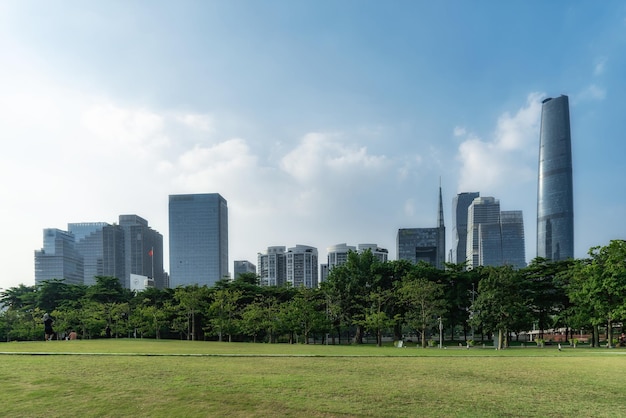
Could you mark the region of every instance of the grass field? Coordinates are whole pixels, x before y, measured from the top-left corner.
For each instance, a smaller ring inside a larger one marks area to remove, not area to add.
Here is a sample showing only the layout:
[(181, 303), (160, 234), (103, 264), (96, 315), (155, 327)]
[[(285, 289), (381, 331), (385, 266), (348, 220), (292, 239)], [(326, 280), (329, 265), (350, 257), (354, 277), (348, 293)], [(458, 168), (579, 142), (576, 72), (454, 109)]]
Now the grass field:
[(305, 416), (311, 417), (360, 416), (383, 417), (426, 416), (464, 417), (569, 417), (626, 417), (626, 351), (619, 349), (566, 348), (561, 352), (553, 348), (515, 348), (499, 351), (491, 349), (429, 349), (357, 346), (292, 345), (110, 339), (106, 340), (0, 343), (0, 416), (23, 417), (123, 417), (220, 417)]

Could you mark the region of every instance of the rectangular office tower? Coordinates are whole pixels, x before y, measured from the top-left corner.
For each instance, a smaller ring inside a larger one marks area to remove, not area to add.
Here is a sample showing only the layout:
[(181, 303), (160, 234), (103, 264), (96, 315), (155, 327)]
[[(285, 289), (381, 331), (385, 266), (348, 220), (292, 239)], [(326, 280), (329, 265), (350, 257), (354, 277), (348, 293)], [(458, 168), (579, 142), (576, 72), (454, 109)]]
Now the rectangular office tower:
[(454, 197), (452, 205), (453, 239), (454, 238), (452, 253), (452, 263), (464, 263), (468, 262), (466, 258), (467, 254), (466, 246), (467, 242), (467, 232), (468, 210), (474, 199), (480, 196), (479, 192), (463, 192)]
[(66, 284), (77, 285), (82, 285), (84, 280), (84, 270), (83, 257), (76, 248), (74, 235), (68, 232), (53, 228), (43, 229), (43, 247), (40, 251), (35, 251), (35, 284), (40, 285), (43, 281), (55, 279), (64, 280)]
[(555, 261), (562, 260), (574, 257), (574, 230), (572, 163), (569, 105), (567, 96), (563, 95), (557, 98), (548, 98), (543, 101), (541, 119), (538, 182), (537, 217), (537, 257)]
[(440, 186), (439, 193), (438, 227), (432, 228), (404, 228), (398, 230), (396, 243), (397, 247), (397, 256), (399, 260), (406, 260), (416, 264), (422, 261), (426, 262), (439, 269), (445, 269), (445, 228), (443, 216), (442, 191)]
[(201, 286), (212, 286), (218, 281), (228, 276), (228, 224), (227, 201), (220, 194), (197, 194), (169, 195), (170, 287), (184, 286), (197, 284)]

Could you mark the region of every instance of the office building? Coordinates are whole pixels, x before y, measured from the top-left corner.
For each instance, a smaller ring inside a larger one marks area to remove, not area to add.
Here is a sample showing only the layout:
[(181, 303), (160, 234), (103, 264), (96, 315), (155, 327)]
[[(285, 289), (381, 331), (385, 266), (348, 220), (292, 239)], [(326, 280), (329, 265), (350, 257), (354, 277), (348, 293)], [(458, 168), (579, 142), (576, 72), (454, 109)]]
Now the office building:
[(252, 263), (246, 260), (235, 260), (234, 263), (233, 277), (236, 279), (242, 274), (246, 273), (247, 274), (252, 274), (256, 275), (256, 266)]
[(163, 268), (163, 238), (161, 234), (153, 229), (148, 225), (148, 221), (137, 215), (119, 215), (119, 225), (124, 231), (124, 245), (125, 267), (123, 286), (130, 289), (130, 275), (133, 274), (142, 276), (146, 276), (153, 280), (156, 288), (163, 288), (167, 286), (165, 275)]
[(388, 262), (388, 250), (380, 247), (376, 244), (358, 244), (358, 253), (362, 253), (369, 250), (378, 261), (383, 262)]
[(286, 282), (295, 287), (299, 287), (314, 288), (318, 287), (319, 282), (318, 277), (318, 252), (316, 248), (304, 245), (296, 245), (296, 247), (289, 248), (286, 254)]
[(525, 266), (525, 246), (523, 216), (522, 211), (500, 211), (500, 201), (492, 197), (476, 197), (468, 209), (468, 224), (466, 248), (467, 266), (471, 268), (479, 266), (495, 266), (510, 265), (518, 269)]
[(574, 257), (574, 224), (573, 201), (572, 158), (569, 105), (567, 96), (563, 95), (557, 98), (548, 98), (543, 101), (541, 119), (539, 161), (537, 210), (537, 257), (555, 261), (562, 260)]
[(227, 201), (220, 195), (216, 193), (210, 194), (195, 194), (169, 195), (170, 283), (171, 287), (185, 286), (194, 284), (212, 286), (218, 281), (228, 277), (228, 220)]
[(397, 235), (397, 255), (399, 260), (407, 260), (413, 263), (426, 262), (439, 269), (445, 268), (445, 228), (443, 216), (442, 191), (440, 186), (439, 194), (438, 226), (434, 228), (409, 228), (399, 229)]
[(525, 238), (524, 229), (523, 215), (522, 211), (501, 211), (500, 217), (501, 223), (502, 245), (502, 263), (505, 265), (510, 265), (517, 269), (526, 267)]
[(83, 257), (76, 249), (74, 236), (68, 232), (53, 228), (43, 229), (43, 249), (34, 252), (35, 270), (35, 283), (40, 284), (46, 280), (57, 279), (64, 280), (65, 284), (79, 285), (83, 285), (84, 275)]
[(501, 237), (499, 233), (500, 223), (500, 201), (492, 197), (476, 197), (468, 208), (466, 256), (468, 269), (481, 265), (499, 265), (497, 260), (501, 260)]
[(74, 236), (76, 250), (83, 256), (84, 274), (83, 283), (86, 285), (95, 285), (95, 276), (106, 276), (119, 278), (123, 286), (125, 280), (124, 231), (122, 227), (102, 222), (85, 222), (81, 223), (68, 223), (68, 232)]
[(466, 263), (467, 247), (467, 231), (468, 209), (471, 204), (476, 197), (479, 197), (479, 192), (463, 192), (465, 193), (460, 193), (455, 196), (452, 203), (452, 219), (453, 229), (452, 233), (454, 239), (450, 262), (455, 263)]

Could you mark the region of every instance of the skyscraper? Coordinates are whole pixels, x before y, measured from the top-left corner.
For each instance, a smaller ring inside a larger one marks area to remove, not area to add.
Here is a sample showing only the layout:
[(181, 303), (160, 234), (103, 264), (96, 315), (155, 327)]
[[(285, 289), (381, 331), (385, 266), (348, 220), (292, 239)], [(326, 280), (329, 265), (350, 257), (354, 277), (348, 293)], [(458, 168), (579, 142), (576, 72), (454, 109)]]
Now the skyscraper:
[(117, 277), (123, 286), (125, 280), (124, 233), (123, 228), (117, 225), (112, 225), (102, 222), (84, 222), (80, 223), (68, 223), (68, 231), (74, 235), (76, 249), (83, 256), (84, 264), (84, 285), (95, 285), (95, 276), (104, 276)]
[(525, 246), (523, 216), (522, 211), (500, 211), (500, 201), (492, 197), (476, 197), (468, 208), (467, 233), (467, 267), (510, 265), (518, 269), (526, 266), (525, 257)]
[(502, 260), (503, 264), (512, 266), (517, 269), (522, 268), (526, 266), (525, 241), (523, 214), (521, 210), (515, 211), (501, 211), (500, 218), (501, 223), (502, 247)]
[(286, 281), (293, 287), (299, 287), (314, 288), (318, 287), (318, 252), (316, 248), (304, 245), (296, 245), (296, 247), (289, 248), (286, 254)]
[(475, 267), (481, 265), (499, 265), (496, 260), (501, 260), (501, 237), (499, 232), (500, 224), (500, 201), (492, 197), (476, 197), (468, 208), (466, 258), (468, 267)]
[(466, 263), (467, 226), (468, 216), (468, 208), (476, 197), (479, 197), (479, 192), (463, 192), (454, 197), (452, 205), (452, 210), (453, 234), (454, 240), (452, 251), (452, 263)]
[(557, 98), (547, 98), (543, 101), (541, 121), (538, 180), (537, 219), (537, 256), (551, 260), (556, 261), (574, 257), (574, 230), (572, 160), (569, 105), (567, 96), (563, 95)]
[(397, 255), (399, 260), (407, 260), (416, 263), (423, 261), (428, 263), (442, 270), (445, 266), (445, 228), (443, 216), (442, 193), (440, 186), (439, 191), (438, 226), (434, 228), (406, 228), (398, 230), (397, 239)]
[(170, 280), (171, 287), (184, 286), (194, 284), (212, 286), (218, 281), (228, 276), (228, 219), (227, 202), (220, 194), (197, 194), (169, 195)]
[(43, 247), (40, 251), (35, 251), (35, 283), (38, 284), (45, 280), (56, 279), (65, 279), (66, 284), (83, 285), (84, 275), (83, 256), (76, 250), (74, 235), (68, 232), (53, 228), (43, 229)]
[(119, 225), (124, 229), (125, 251), (125, 274), (123, 286), (130, 289), (130, 275), (132, 274), (149, 277), (154, 281), (155, 287), (160, 288), (166, 287), (166, 283), (165, 274), (163, 268), (163, 238), (161, 234), (149, 227), (148, 221), (137, 215), (119, 215)]
[(258, 253), (258, 271), (261, 285), (266, 286), (283, 286), (286, 282), (286, 246), (271, 246), (273, 247), (268, 247), (266, 253)]
[(243, 274), (247, 273), (256, 274), (257, 273), (256, 266), (248, 260), (235, 260), (233, 266), (234, 267), (233, 272), (233, 278), (235, 279), (239, 278)]

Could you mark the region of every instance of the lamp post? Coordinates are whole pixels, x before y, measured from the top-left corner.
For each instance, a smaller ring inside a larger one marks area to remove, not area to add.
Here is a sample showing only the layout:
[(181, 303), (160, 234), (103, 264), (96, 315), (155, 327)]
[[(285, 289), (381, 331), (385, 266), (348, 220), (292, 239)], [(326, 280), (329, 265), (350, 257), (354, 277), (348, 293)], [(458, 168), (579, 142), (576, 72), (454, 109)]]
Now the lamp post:
[(440, 330), (439, 337), (439, 347), (440, 349), (443, 348), (442, 341), (443, 343), (443, 329), (442, 318), (440, 315), (439, 320), (439, 332)]

